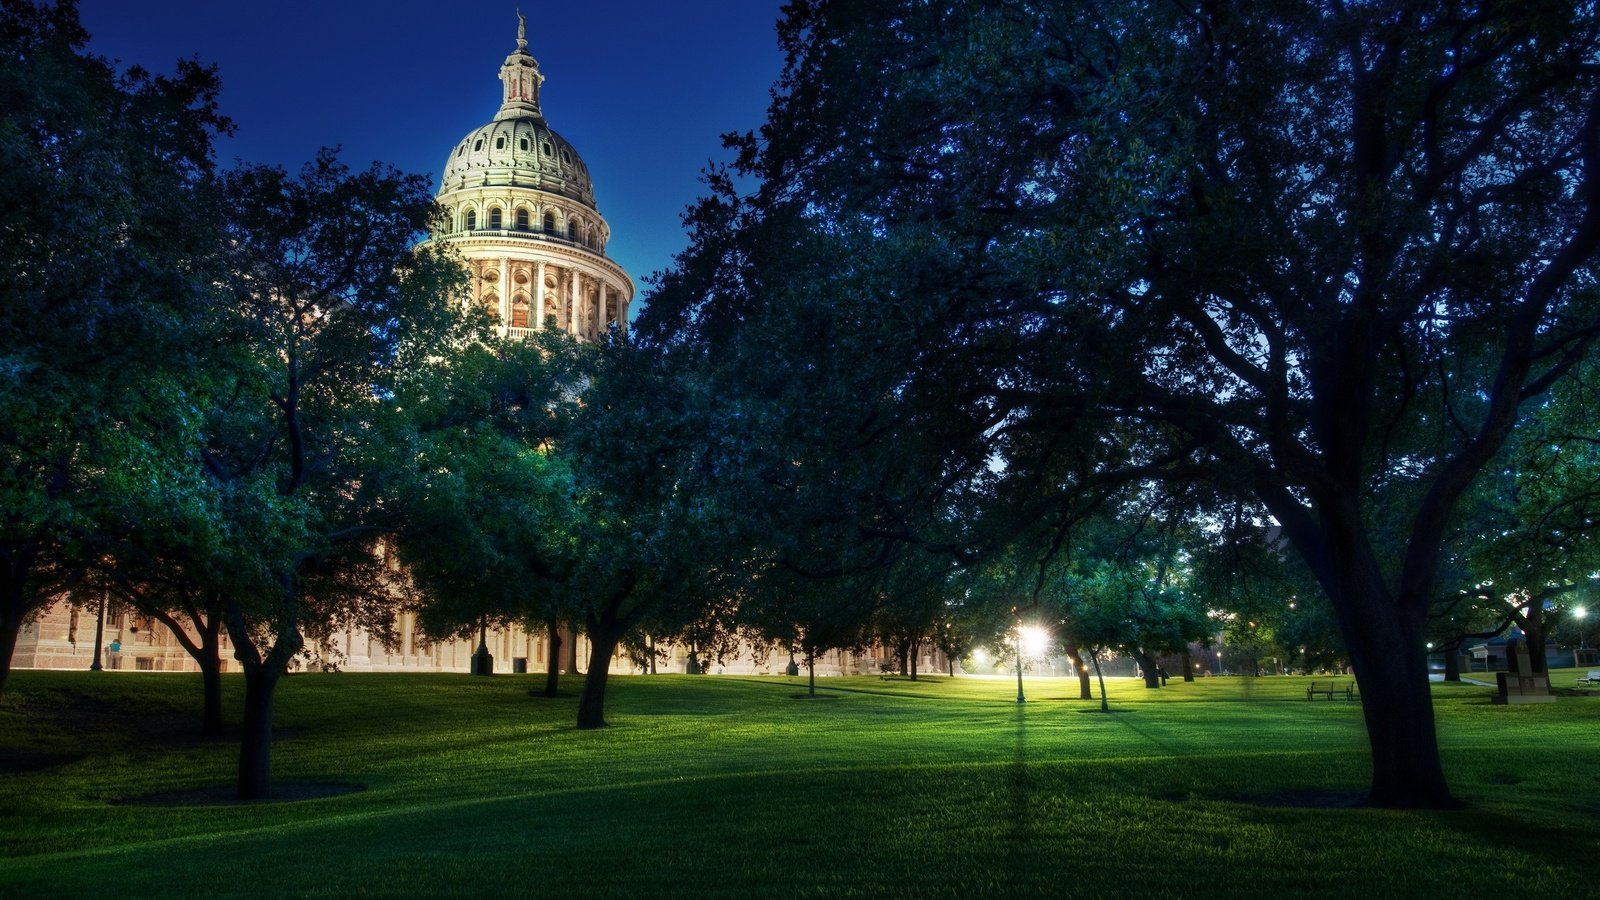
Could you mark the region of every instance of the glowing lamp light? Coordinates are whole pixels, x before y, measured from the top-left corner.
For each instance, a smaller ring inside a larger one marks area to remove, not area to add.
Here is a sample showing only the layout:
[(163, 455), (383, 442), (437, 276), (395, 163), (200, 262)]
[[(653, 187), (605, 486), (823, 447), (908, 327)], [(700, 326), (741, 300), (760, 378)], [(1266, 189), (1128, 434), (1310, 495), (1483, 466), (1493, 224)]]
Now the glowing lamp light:
[(1037, 657), (1045, 655), (1050, 645), (1050, 634), (1048, 630), (1035, 626), (1021, 626), (1018, 631), (1019, 639), (1023, 653), (1029, 656)]

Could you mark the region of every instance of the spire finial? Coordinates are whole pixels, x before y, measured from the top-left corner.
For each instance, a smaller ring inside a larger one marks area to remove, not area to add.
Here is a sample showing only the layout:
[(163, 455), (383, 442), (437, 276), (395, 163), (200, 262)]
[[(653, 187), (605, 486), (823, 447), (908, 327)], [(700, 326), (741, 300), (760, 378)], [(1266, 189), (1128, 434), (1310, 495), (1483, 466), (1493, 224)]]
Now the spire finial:
[(504, 86), (502, 106), (496, 120), (528, 116), (542, 118), (539, 103), (539, 91), (544, 78), (540, 72), (537, 60), (527, 52), (526, 19), (518, 8), (517, 49), (505, 58), (499, 77)]

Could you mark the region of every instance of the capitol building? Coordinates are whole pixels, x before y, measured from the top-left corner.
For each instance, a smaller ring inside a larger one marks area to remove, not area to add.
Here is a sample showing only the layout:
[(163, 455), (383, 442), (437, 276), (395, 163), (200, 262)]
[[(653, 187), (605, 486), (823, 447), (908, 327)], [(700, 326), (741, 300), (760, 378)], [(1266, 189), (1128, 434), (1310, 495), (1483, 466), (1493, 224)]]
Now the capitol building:
[[(470, 272), (469, 295), (462, 302), (487, 308), (504, 337), (525, 337), (545, 328), (559, 329), (582, 341), (594, 341), (611, 329), (626, 330), (634, 294), (633, 281), (606, 253), (611, 227), (600, 214), (590, 173), (576, 148), (549, 125), (540, 99), (545, 77), (527, 47), (526, 28), (520, 17), (515, 49), (500, 65), (501, 105), (491, 120), (459, 140), (445, 159), (437, 199), (445, 212), (444, 224), (426, 240), (455, 250)], [(97, 630), (102, 632), (106, 669), (197, 672), (195, 663), (165, 625), (115, 601), (74, 606), (63, 599), (24, 626), (13, 657), (14, 668), (87, 669), (95, 659)], [(399, 615), (391, 642), (356, 628), (324, 636), (307, 635), (304, 665), (356, 671), (470, 672), (476, 642), (465, 639), (430, 641), (418, 630), (413, 613)], [(542, 635), (516, 626), (489, 631), (485, 642), (497, 672), (545, 671), (548, 643)], [(708, 666), (710, 672), (779, 674), (789, 661), (786, 653), (751, 653), (747, 647), (739, 656)], [(817, 674), (877, 672), (881, 650), (867, 653), (831, 652), (816, 661)], [(560, 667), (569, 674), (588, 664), (590, 649), (584, 636), (562, 628)], [(659, 670), (684, 672), (690, 660), (686, 647), (661, 645), (666, 657)], [(937, 672), (948, 665), (943, 656), (924, 643), (919, 668)], [(620, 651), (612, 671), (642, 671)], [(224, 672), (237, 667), (223, 632)]]
[(578, 151), (546, 122), (540, 98), (544, 77), (535, 58), (528, 53), (525, 26), (519, 21), (517, 47), (501, 65), (502, 104), (492, 120), (461, 138), (445, 161), (437, 199), (447, 214), (444, 230), (430, 238), (459, 252), (471, 270), (471, 301), (488, 309), (511, 337), (554, 326), (582, 340), (593, 340), (610, 328), (625, 328), (634, 291), (630, 277), (604, 254), (612, 232), (597, 207), (592, 179)]

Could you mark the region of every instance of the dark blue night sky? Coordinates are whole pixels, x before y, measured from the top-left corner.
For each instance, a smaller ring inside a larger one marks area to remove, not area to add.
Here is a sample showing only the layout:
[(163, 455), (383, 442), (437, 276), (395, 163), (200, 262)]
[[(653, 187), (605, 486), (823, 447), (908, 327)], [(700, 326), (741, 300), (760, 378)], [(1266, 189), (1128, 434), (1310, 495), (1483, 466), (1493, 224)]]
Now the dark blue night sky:
[[(249, 4), (219, 0), (81, 0), (80, 10), (94, 53), (168, 73), (178, 57), (194, 56), (220, 67), (223, 111), (238, 124), (237, 136), (220, 144), (219, 159), (271, 163), (296, 169), (324, 145), (342, 145), (342, 158), (355, 168), (379, 159), (404, 171), (425, 173), (436, 186), (448, 152), (465, 133), (490, 120), (500, 103), (499, 65), (516, 44), (516, 2), (465, 0), (446, 2), (333, 0)], [(554, 4), (522, 0), (530, 48), (546, 77), (541, 101), (549, 123), (582, 153), (594, 178), (600, 209), (614, 231), (608, 251), (639, 283), (685, 245), (679, 214), (702, 191), (697, 175), (710, 159), (723, 160), (720, 133), (758, 128), (782, 61), (773, 36), (781, 0), (615, 0)]]

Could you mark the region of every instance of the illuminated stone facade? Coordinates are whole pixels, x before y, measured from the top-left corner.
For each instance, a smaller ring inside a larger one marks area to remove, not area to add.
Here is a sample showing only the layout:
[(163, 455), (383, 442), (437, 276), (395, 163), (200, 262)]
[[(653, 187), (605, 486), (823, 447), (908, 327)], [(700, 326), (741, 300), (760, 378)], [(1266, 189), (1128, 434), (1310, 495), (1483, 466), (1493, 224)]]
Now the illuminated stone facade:
[(492, 121), (468, 133), (448, 155), (437, 198), (446, 211), (446, 222), (430, 240), (451, 246), (465, 259), (472, 277), (468, 302), (488, 308), (505, 332), (518, 337), (550, 326), (585, 340), (593, 340), (610, 328), (626, 328), (634, 287), (627, 273), (605, 255), (611, 229), (597, 209), (592, 181), (584, 161), (572, 145), (548, 125), (539, 100), (544, 78), (537, 62), (528, 52), (524, 26), (519, 23), (517, 49), (501, 64), (502, 104)]

